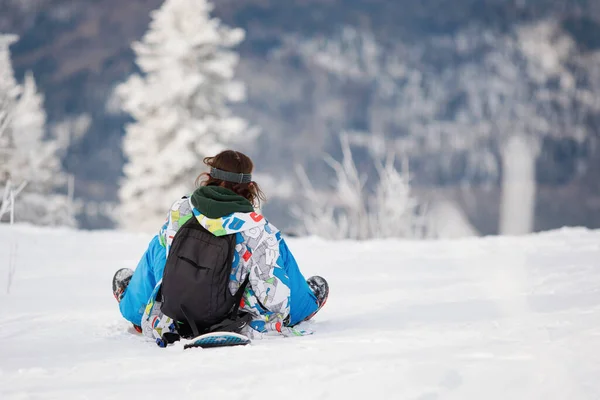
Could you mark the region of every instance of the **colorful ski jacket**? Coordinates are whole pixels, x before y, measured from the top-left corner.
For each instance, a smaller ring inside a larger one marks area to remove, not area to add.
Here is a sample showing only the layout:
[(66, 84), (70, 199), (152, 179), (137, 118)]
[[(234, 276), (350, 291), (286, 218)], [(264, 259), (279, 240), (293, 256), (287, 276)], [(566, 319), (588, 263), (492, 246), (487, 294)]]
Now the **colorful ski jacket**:
[[(209, 218), (193, 206), (192, 197), (185, 197), (172, 204), (168, 217), (159, 234), (160, 243), (165, 249), (168, 256), (173, 239), (179, 228), (191, 218), (196, 218), (203, 227), (216, 236), (237, 235), (229, 289), (234, 295), (249, 274), (249, 284), (245, 292), (239, 309), (251, 313), (253, 318), (245, 334), (251, 337), (256, 337), (263, 334), (302, 335), (310, 333), (292, 327), (317, 310), (316, 300), (305, 281), (278, 230), (261, 215), (255, 212), (235, 212), (219, 218)], [(151, 333), (146, 331), (154, 328), (150, 317), (157, 312), (154, 306), (155, 297), (161, 282), (158, 283), (142, 317), (142, 325), (145, 335), (152, 337)], [(291, 311), (291, 292), (294, 288), (295, 307)], [(292, 283), (287, 272), (291, 275)]]

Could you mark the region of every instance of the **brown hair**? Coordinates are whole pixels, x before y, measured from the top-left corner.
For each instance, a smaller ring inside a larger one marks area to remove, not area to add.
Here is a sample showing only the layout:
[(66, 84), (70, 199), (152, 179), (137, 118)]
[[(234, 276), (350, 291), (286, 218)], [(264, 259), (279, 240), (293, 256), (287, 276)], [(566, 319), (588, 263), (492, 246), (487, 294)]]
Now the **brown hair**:
[[(251, 202), (254, 207), (259, 207), (261, 203), (265, 201), (266, 197), (259, 187), (257, 183), (253, 181), (248, 183), (237, 183), (225, 181), (211, 177), (209, 173), (206, 172), (199, 175), (196, 180), (196, 186), (219, 186), (224, 187), (245, 198)], [(229, 172), (249, 174), (253, 172), (254, 165), (250, 158), (241, 152), (230, 150), (225, 150), (212, 157), (206, 157), (203, 161), (205, 165)]]

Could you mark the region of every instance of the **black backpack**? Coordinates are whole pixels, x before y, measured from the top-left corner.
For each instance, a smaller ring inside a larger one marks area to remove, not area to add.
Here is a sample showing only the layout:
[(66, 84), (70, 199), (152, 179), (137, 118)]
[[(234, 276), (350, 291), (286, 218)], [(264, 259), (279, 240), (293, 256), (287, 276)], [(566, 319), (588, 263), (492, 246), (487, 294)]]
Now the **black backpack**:
[(248, 313), (239, 313), (239, 305), (248, 281), (248, 276), (234, 296), (230, 294), (229, 285), (236, 242), (236, 235), (215, 236), (207, 230), (192, 216), (177, 232), (173, 240), (164, 270), (161, 291), (162, 302), (161, 309), (162, 313), (177, 321), (177, 330), (182, 337), (193, 337), (210, 332), (221, 331), (239, 332), (252, 318)]

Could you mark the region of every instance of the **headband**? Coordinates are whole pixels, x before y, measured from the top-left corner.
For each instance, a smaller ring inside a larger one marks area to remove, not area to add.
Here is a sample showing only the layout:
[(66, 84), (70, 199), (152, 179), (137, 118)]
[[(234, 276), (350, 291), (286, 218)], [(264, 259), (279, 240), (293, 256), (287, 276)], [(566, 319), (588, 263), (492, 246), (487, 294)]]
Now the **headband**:
[(216, 179), (236, 183), (248, 183), (252, 182), (252, 174), (236, 173), (225, 171), (212, 167), (210, 172), (210, 176)]

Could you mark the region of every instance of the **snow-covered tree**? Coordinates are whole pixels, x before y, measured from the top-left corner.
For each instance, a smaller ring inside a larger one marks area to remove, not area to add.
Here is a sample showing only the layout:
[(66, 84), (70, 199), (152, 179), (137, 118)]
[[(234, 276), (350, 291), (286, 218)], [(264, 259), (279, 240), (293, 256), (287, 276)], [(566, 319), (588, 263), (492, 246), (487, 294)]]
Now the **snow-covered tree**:
[[(535, 169), (537, 157), (544, 141), (568, 137), (582, 144), (591, 137), (589, 119), (600, 110), (600, 97), (588, 82), (575, 75), (577, 54), (575, 43), (555, 20), (542, 20), (530, 24), (517, 26), (511, 32), (501, 33), (477, 26), (468, 27), (454, 35), (435, 38), (429, 42), (429, 50), (407, 51), (395, 68), (390, 68), (392, 56), (369, 64), (387, 66), (378, 70), (386, 75), (387, 79), (376, 78), (369, 113), (369, 125), (374, 134), (369, 138), (359, 133), (352, 136), (352, 143), (366, 146), (380, 156), (391, 149), (420, 160), (421, 165), (439, 171), (454, 171), (461, 165), (462, 182), (482, 181), (494, 184), (500, 180), (502, 189), (500, 204), (500, 232), (506, 234), (528, 233), (533, 229), (535, 198)], [(426, 65), (427, 51), (451, 54), (455, 62), (440, 70)], [(353, 54), (381, 54), (354, 49)]]
[(14, 202), (14, 217), (17, 222), (28, 222), (38, 225), (76, 225), (66, 195), (60, 193), (66, 182), (61, 163), (57, 154), (58, 146), (56, 141), (45, 139), (46, 115), (43, 106), (43, 97), (37, 90), (33, 75), (27, 73), (22, 86), (15, 81), (8, 51), (8, 45), (17, 39), (13, 36), (6, 37), (0, 36), (0, 101), (3, 119), (0, 141), (0, 186), (14, 190), (19, 193)]
[[(294, 117), (299, 120), (294, 138), (294, 161), (312, 170), (311, 181), (320, 187), (311, 157), (333, 149), (332, 141), (339, 131), (346, 131), (353, 150), (364, 149), (375, 160), (384, 160), (390, 151), (411, 161), (411, 170), (417, 184), (426, 185), (428, 200), (441, 201), (442, 209), (448, 209), (446, 201), (460, 198), (463, 206), (481, 199), (479, 189), (494, 190), (499, 187), (500, 232), (505, 233), (525, 233), (533, 228), (536, 167), (541, 147), (566, 139), (582, 145), (593, 141), (593, 118), (598, 115), (600, 75), (597, 57), (579, 51), (574, 41), (557, 20), (545, 19), (500, 30), (476, 24), (468, 25), (451, 34), (424, 36), (419, 41), (378, 37), (365, 28), (343, 27), (328, 34), (316, 33), (312, 37), (296, 34), (284, 36), (281, 47), (270, 56), (293, 60), (309, 79), (278, 96), (276, 78), (253, 85), (253, 92), (261, 91), (271, 115), (277, 115), (277, 106), (295, 107)], [(289, 129), (274, 121), (266, 124), (282, 137)], [(315, 129), (305, 129), (302, 124), (308, 120), (314, 123)], [(316, 104), (316, 110), (307, 112), (305, 104)], [(446, 191), (438, 189), (441, 183), (453, 186)], [(255, 67), (247, 76), (257, 75)], [(302, 103), (301, 96), (311, 99)]]
[(325, 161), (335, 171), (333, 190), (318, 191), (313, 185), (301, 166), (296, 168), (302, 188), (301, 192), (305, 200), (303, 205), (295, 208), (294, 212), (300, 224), (299, 231), (303, 234), (314, 235), (330, 239), (354, 239), (359, 240), (396, 237), (407, 238), (421, 238), (429, 234), (423, 208), (412, 194), (408, 177), (407, 164), (400, 172), (395, 165), (394, 158), (391, 154), (384, 163), (376, 163), (377, 182), (370, 191), (366, 176), (359, 172), (353, 158), (347, 136), (342, 134), (341, 139), (343, 157), (341, 163), (330, 156), (325, 156)]
[(46, 121), (46, 116), (43, 106), (43, 97), (38, 91), (33, 77), (29, 72), (25, 77), (21, 94), (16, 104), (12, 121), (13, 140), (15, 152), (12, 160), (13, 164), (12, 178), (18, 182), (27, 182), (27, 185), (19, 197), (15, 207), (15, 214), (19, 221), (25, 221), (40, 225), (58, 225), (75, 226), (75, 220), (66, 191), (67, 176), (63, 170), (61, 160), (58, 155), (60, 148), (57, 139), (45, 139)]
[(10, 57), (9, 46), (19, 38), (15, 35), (0, 34), (0, 193), (2, 193), (0, 200), (0, 222), (4, 216), (8, 214), (11, 222), (14, 218), (14, 205), (15, 199), (23, 188), (25, 183), (21, 183), (20, 187), (16, 187), (10, 179), (12, 147), (12, 133), (10, 130), (10, 125), (17, 96), (19, 95), (20, 89), (14, 77), (14, 73)]
[(149, 231), (157, 229), (164, 217), (169, 205), (180, 196), (190, 191), (195, 177), (202, 171), (202, 159), (234, 144), (238, 145), (253, 137), (256, 133), (247, 127), (245, 121), (233, 115), (227, 104), (243, 100), (245, 95), (243, 85), (232, 78), (239, 58), (232, 48), (243, 40), (244, 31), (226, 26), (219, 20), (210, 16), (212, 5), (205, 0), (166, 0), (162, 7), (154, 11), (149, 29), (141, 41), (133, 44), (137, 63), (142, 73), (134, 75), (115, 89), (124, 109), (135, 121), (127, 126), (123, 146), (128, 161), (124, 168), (124, 178), (119, 194), (121, 202), (119, 221), (125, 229)]
[[(432, 96), (435, 86), (429, 85), (425, 76), (422, 58), (423, 49), (408, 45), (399, 40), (387, 45), (378, 40), (370, 30), (356, 28), (351, 26), (345, 26), (328, 37), (320, 36), (309, 38), (293, 35), (285, 37), (282, 52), (290, 52), (295, 51), (311, 70), (321, 70), (330, 74), (329, 81), (340, 81), (344, 83), (337, 87), (330, 83), (329, 92), (337, 91), (336, 95), (348, 102), (356, 101), (346, 93), (350, 90), (354, 95), (365, 94), (361, 106), (361, 115), (363, 130), (358, 130), (346, 121), (338, 122), (331, 119), (330, 126), (341, 125), (343, 130), (353, 132), (349, 137), (351, 144), (367, 147), (378, 158), (385, 157), (390, 145), (394, 145), (394, 137), (417, 128), (417, 124), (427, 124), (432, 118), (438, 97)], [(332, 117), (339, 119), (348, 118), (349, 107), (337, 107), (337, 114)], [(316, 99), (320, 106), (321, 99)]]
[(11, 145), (10, 140), (13, 137), (8, 132), (15, 103), (20, 91), (18, 84), (15, 79), (10, 56), (9, 47), (12, 43), (16, 42), (18, 38), (16, 35), (0, 34), (0, 179), (6, 179), (5, 177), (8, 172), (8, 149)]
[[(453, 119), (442, 127), (444, 136), (453, 137), (453, 148), (463, 147), (472, 168), (486, 169), (494, 175), (500, 168), (502, 180), (502, 194), (500, 216), (500, 234), (519, 234), (531, 232), (533, 228), (536, 184), (535, 165), (543, 141), (567, 137), (582, 142), (589, 137), (588, 116), (597, 112), (600, 98), (586, 87), (579, 85), (570, 64), (577, 54), (574, 41), (564, 32), (557, 21), (548, 20), (517, 27), (514, 31), (503, 35), (484, 30), (474, 42), (472, 32), (465, 32), (475, 49), (483, 51), (483, 59), (467, 62), (445, 76), (447, 86), (464, 99)], [(596, 97), (595, 104), (585, 104), (578, 100), (582, 98)], [(499, 158), (500, 162), (493, 162), (494, 154)]]

